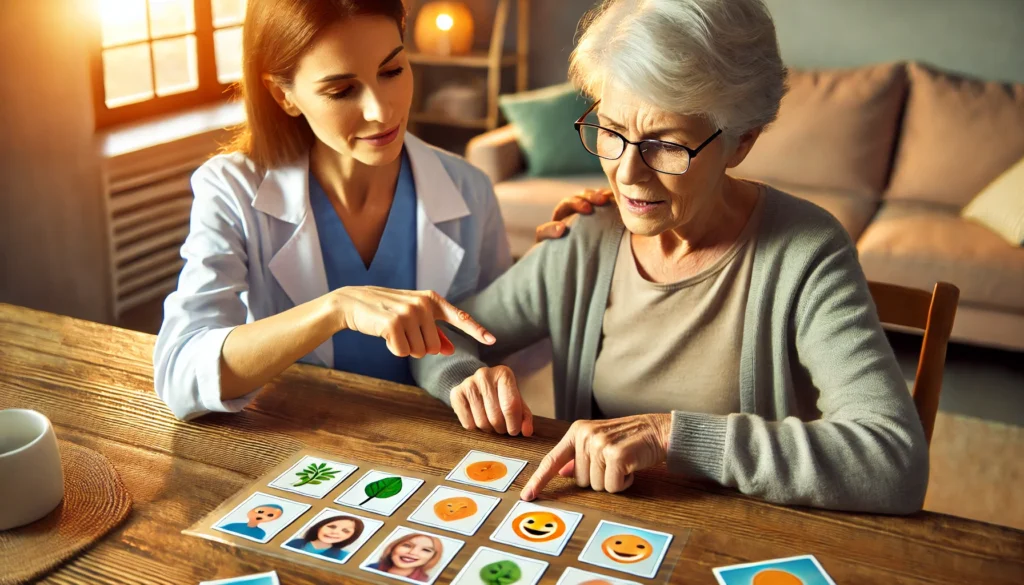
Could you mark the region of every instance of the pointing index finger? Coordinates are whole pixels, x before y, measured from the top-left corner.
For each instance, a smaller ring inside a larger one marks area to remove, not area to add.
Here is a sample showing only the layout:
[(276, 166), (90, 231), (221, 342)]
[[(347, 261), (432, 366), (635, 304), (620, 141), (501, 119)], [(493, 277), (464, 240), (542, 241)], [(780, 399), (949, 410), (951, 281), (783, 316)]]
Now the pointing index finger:
[(481, 325), (477, 322), (466, 312), (458, 309), (442, 298), (433, 299), (435, 319), (444, 321), (461, 330), (481, 343), (488, 345), (492, 345), (496, 340), (494, 336)]
[(541, 490), (557, 475), (559, 470), (569, 462), (574, 460), (575, 450), (575, 436), (571, 429), (552, 450), (542, 460), (537, 469), (524, 487), (520, 494), (521, 499), (528, 501), (534, 500)]

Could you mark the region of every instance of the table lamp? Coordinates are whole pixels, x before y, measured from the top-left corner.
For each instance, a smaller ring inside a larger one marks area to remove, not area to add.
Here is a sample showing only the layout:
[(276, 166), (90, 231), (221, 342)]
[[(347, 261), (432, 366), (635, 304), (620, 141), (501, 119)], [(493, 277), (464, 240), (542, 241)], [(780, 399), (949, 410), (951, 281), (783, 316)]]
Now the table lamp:
[(459, 55), (469, 53), (473, 46), (474, 26), (472, 16), (466, 5), (460, 2), (444, 1), (434, 1), (424, 5), (419, 12), (414, 29), (414, 39), (417, 49), (422, 53), (441, 56)]

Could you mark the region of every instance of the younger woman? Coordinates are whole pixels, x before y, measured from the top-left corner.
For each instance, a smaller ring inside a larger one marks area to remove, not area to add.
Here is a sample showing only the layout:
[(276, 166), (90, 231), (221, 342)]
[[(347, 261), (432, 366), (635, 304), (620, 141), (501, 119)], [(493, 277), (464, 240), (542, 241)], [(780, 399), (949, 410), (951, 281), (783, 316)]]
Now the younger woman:
[(344, 560), (351, 552), (342, 550), (360, 538), (364, 529), (364, 524), (361, 519), (349, 516), (332, 516), (320, 521), (309, 528), (303, 536), (292, 540), (286, 543), (287, 547), (336, 560)]
[(176, 416), (185, 420), (213, 411), (238, 412), (255, 397), (255, 391), (297, 360), (404, 383), (413, 383), (406, 358), (453, 351), (450, 343), (436, 327), (436, 320), (448, 321), (482, 343), (493, 343), (493, 336), (447, 302), (481, 290), (512, 264), (505, 229), (491, 185), (484, 173), (457, 157), (435, 149), (406, 133), (413, 90), (412, 74), (403, 40), (406, 15), (402, 0), (249, 0), (243, 35), (243, 95), (248, 119), (229, 153), (212, 158), (194, 174), (190, 233), (181, 250), (185, 262), (176, 291), (166, 299), (163, 323), (154, 352), (154, 388)]
[(430, 582), (430, 576), (426, 573), (439, 562), (443, 554), (443, 546), (440, 540), (435, 537), (422, 534), (412, 533), (395, 540), (385, 548), (379, 561), (368, 566), (368, 568), (384, 572), (396, 576), (417, 581)]

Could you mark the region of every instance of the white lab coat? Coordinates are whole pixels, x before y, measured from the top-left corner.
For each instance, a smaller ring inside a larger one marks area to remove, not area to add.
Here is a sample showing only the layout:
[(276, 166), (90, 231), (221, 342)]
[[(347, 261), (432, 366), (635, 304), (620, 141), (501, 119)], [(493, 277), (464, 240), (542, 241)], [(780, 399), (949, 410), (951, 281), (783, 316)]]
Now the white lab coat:
[[(176, 291), (165, 300), (164, 319), (154, 351), (154, 382), (156, 391), (179, 419), (189, 419), (212, 411), (237, 412), (250, 402), (257, 392), (228, 402), (220, 399), (220, 358), (223, 341), (234, 327), (270, 316), (327, 294), (328, 286), (316, 225), (310, 209), (308, 157), (290, 166), (260, 172), (244, 154), (217, 155), (197, 170), (191, 179), (194, 196), (189, 234), (180, 252), (185, 262)], [(460, 158), (429, 146), (411, 135), (406, 135), (405, 144), (412, 168), (417, 196), (417, 289), (435, 291), (453, 301), (479, 291), (512, 265), (506, 232), (492, 185), (485, 174)], [(333, 344), (330, 338), (300, 361), (333, 368)]]

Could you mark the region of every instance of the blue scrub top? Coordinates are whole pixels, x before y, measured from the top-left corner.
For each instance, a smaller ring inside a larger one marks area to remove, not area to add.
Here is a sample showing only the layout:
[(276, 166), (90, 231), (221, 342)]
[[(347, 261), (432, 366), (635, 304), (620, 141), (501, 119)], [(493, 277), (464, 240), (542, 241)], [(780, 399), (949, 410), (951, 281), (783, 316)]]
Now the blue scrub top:
[[(411, 290), (416, 289), (417, 228), (416, 219), (417, 201), (415, 185), (409, 158), (403, 149), (401, 168), (392, 204), (379, 246), (368, 269), (364, 263), (322, 187), (311, 173), (309, 178), (311, 206), (318, 232), (329, 290), (334, 290), (346, 286), (372, 286)], [(407, 358), (396, 357), (387, 348), (386, 343), (382, 338), (370, 336), (351, 330), (344, 330), (333, 335), (335, 369), (411, 385), (415, 385)]]

